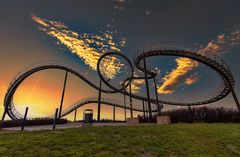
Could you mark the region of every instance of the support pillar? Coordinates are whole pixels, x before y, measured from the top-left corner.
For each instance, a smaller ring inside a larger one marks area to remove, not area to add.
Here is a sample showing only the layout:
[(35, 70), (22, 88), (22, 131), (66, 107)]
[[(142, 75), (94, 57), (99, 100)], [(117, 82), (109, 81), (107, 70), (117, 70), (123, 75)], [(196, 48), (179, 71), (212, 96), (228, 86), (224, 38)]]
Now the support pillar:
[(161, 111), (158, 97), (157, 89), (156, 80), (154, 76), (154, 82), (155, 92), (157, 105), (158, 106), (159, 116), (161, 113)]
[(26, 107), (24, 117), (22, 121), (21, 131), (25, 130), (24, 129), (27, 116), (28, 111), (28, 107)]
[(233, 87), (232, 86), (231, 84), (230, 86), (231, 92), (235, 102), (238, 109), (239, 115), (240, 113), (240, 105), (237, 97)]
[(2, 117), (1, 124), (1, 128), (5, 127), (4, 126), (4, 121), (7, 111), (7, 107), (4, 106), (4, 111)]
[(131, 82), (129, 86), (130, 98), (130, 112), (131, 118), (133, 118), (133, 114), (132, 105), (132, 97), (131, 86)]
[(76, 122), (77, 110), (78, 109), (75, 109), (74, 120), (74, 122)]
[(113, 107), (113, 122), (115, 122), (115, 104)]
[(147, 72), (146, 61), (144, 57), (143, 62), (144, 66), (145, 80), (146, 85), (147, 99), (148, 104), (149, 116), (149, 120), (153, 119), (152, 118), (152, 113), (150, 99), (150, 95), (149, 90), (148, 79)]
[(58, 111), (58, 107), (55, 112), (55, 116), (53, 122), (53, 128), (51, 129), (55, 129), (56, 127), (57, 119)]
[(101, 108), (101, 90), (102, 86), (102, 82), (100, 79), (99, 87), (98, 100), (98, 110), (97, 117), (97, 121), (100, 122), (100, 118)]
[(61, 101), (59, 109), (59, 114), (58, 118), (60, 119), (61, 117), (62, 108), (64, 99), (65, 92), (67, 79), (68, 75), (68, 71), (66, 71), (65, 76), (63, 88), (62, 94)]
[[(149, 106), (145, 105), (145, 115), (147, 117), (149, 117), (149, 114), (148, 107)], [(144, 101), (145, 104), (146, 104), (148, 103)]]
[(145, 119), (145, 104), (143, 99), (142, 103), (143, 107), (143, 115)]
[(193, 121), (193, 119), (191, 107), (189, 104), (188, 108), (189, 106), (189, 111), (190, 123), (194, 122)]
[(124, 93), (124, 108), (125, 106), (124, 110), (125, 122), (126, 120), (126, 97)]

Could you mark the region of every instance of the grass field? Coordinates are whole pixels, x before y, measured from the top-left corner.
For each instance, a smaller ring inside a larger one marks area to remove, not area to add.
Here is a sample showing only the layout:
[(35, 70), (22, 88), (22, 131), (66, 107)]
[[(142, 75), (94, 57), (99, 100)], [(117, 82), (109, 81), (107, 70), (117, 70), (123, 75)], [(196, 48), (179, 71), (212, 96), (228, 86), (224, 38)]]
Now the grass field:
[(164, 126), (152, 125), (127, 126), (109, 127), (96, 127), (86, 128), (70, 129), (50, 131), (20, 132), (8, 132), (0, 131), (0, 156), (22, 156), (37, 156), (41, 157), (50, 156), (96, 156), (106, 157), (111, 156), (121, 157), (134, 156), (146, 157), (157, 156), (181, 156), (185, 157), (190, 156), (210, 156), (227, 156), (231, 157), (236, 156), (240, 156), (240, 124), (173, 124)]

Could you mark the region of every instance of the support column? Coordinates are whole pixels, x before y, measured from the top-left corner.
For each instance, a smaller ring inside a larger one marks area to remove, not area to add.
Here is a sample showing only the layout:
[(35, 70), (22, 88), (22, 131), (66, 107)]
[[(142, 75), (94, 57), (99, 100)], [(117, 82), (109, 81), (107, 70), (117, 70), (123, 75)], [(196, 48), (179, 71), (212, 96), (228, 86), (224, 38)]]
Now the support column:
[(4, 126), (4, 121), (7, 111), (7, 107), (4, 106), (4, 111), (2, 116), (1, 125), (2, 129)]
[(159, 116), (161, 113), (161, 111), (158, 97), (157, 89), (156, 80), (154, 76), (154, 82), (155, 92), (157, 105), (158, 106)]
[(190, 122), (191, 124), (193, 122), (192, 111), (191, 110), (191, 106), (189, 104), (188, 108), (189, 106), (189, 110)]
[(58, 118), (60, 119), (61, 117), (62, 107), (64, 99), (65, 92), (67, 79), (68, 75), (68, 71), (66, 71), (65, 76), (63, 88), (62, 94), (61, 101), (59, 109), (59, 114)]
[(129, 86), (130, 98), (130, 112), (131, 118), (133, 118), (133, 114), (132, 105), (132, 97), (131, 86), (131, 82)]
[[(149, 114), (148, 107), (149, 106), (145, 105), (145, 115), (147, 117), (149, 117)], [(145, 104), (146, 104), (148, 103), (144, 101)]]
[(115, 122), (115, 104), (113, 107), (113, 122)]
[(55, 112), (55, 117), (53, 121), (53, 128), (51, 129), (55, 129), (56, 127), (57, 119), (58, 111), (58, 107)]
[(76, 121), (77, 109), (75, 109), (74, 120), (75, 123)]
[(27, 116), (28, 111), (28, 107), (26, 107), (24, 117), (22, 121), (21, 131), (25, 130), (24, 129)]
[(145, 119), (145, 104), (143, 99), (142, 103), (143, 107), (143, 115)]
[(125, 122), (126, 120), (126, 97), (124, 93), (124, 108), (125, 106), (124, 110)]
[(240, 115), (240, 105), (238, 99), (234, 90), (234, 89), (230, 83), (230, 89), (235, 102), (238, 109)]
[(148, 104), (149, 116), (149, 120), (153, 119), (152, 118), (152, 113), (150, 99), (150, 95), (149, 90), (148, 79), (147, 72), (146, 61), (144, 57), (143, 62), (144, 66), (145, 80), (146, 85), (147, 99)]
[(100, 122), (100, 118), (101, 106), (101, 91), (102, 85), (102, 81), (100, 80), (99, 88), (98, 99), (98, 110), (97, 117), (97, 121)]

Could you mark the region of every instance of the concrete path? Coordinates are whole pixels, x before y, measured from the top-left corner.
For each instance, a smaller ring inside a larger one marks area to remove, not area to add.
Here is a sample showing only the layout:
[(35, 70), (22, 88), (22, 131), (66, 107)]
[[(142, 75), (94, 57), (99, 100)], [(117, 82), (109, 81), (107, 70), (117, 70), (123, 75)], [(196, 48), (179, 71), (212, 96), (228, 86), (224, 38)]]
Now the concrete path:
[[(44, 130), (52, 130), (53, 125), (42, 125), (38, 126), (25, 126), (24, 129), (25, 131), (29, 131)], [(71, 122), (73, 123), (61, 124), (56, 125), (56, 129), (61, 129), (74, 128), (78, 128), (82, 127), (82, 122)], [(93, 123), (93, 126), (125, 126), (129, 124), (123, 123)], [(10, 127), (8, 128), (3, 128), (3, 130), (14, 131), (20, 131), (21, 129), (21, 127)]]

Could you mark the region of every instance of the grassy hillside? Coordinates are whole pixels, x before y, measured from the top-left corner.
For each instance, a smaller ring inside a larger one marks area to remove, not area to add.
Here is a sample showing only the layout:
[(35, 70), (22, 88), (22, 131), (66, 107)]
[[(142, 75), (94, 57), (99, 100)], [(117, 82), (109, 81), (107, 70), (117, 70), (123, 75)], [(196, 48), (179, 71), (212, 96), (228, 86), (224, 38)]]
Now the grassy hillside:
[(231, 157), (236, 156), (240, 156), (240, 124), (172, 124), (163, 126), (151, 125), (130, 126), (112, 127), (97, 127), (48, 131), (24, 132), (0, 132), (0, 156), (80, 156), (100, 156), (104, 157), (111, 156), (121, 157), (132, 156), (148, 157), (155, 156), (205, 156), (203, 157), (212, 156), (227, 156)]

